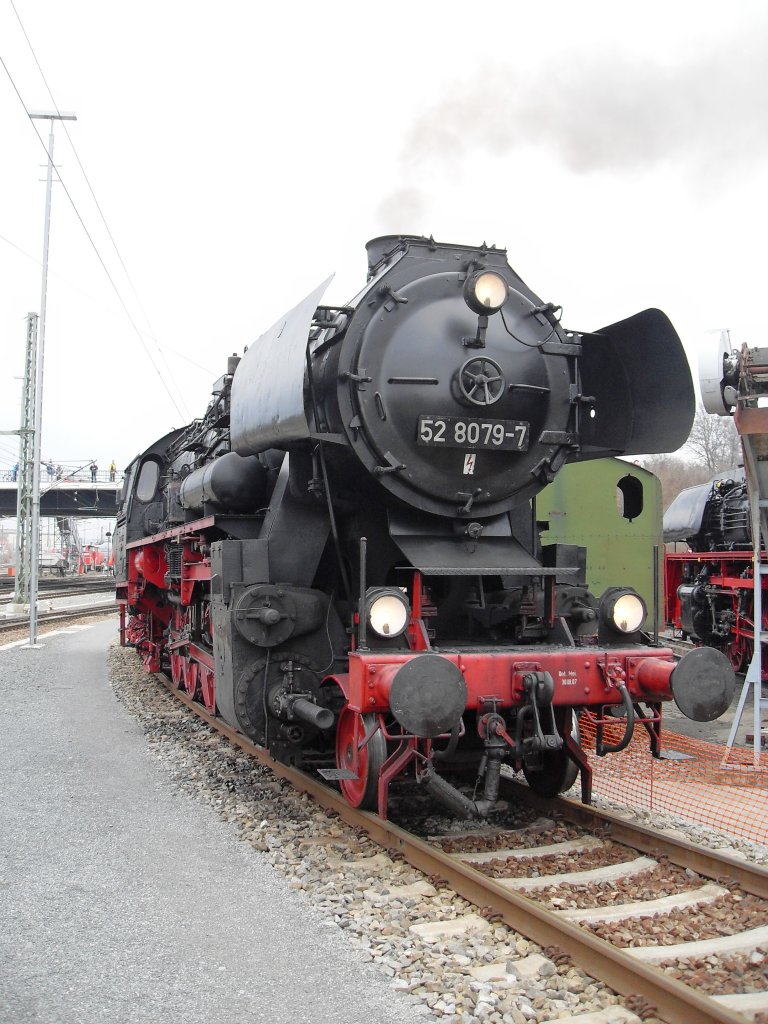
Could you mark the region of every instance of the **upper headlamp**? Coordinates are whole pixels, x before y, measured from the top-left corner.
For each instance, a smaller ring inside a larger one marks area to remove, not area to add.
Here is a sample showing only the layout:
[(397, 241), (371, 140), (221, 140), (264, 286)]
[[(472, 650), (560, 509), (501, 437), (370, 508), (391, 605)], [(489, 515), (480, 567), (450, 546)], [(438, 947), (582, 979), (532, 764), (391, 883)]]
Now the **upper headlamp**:
[(367, 592), (365, 601), (367, 622), (373, 632), (384, 638), (390, 638), (400, 636), (406, 629), (410, 619), (410, 607), (406, 595), (400, 590), (396, 588), (372, 588)]
[(603, 622), (609, 627), (619, 633), (627, 634), (636, 632), (642, 628), (647, 614), (645, 603), (641, 597), (635, 591), (624, 588), (612, 588), (603, 595), (600, 606), (600, 615)]
[(467, 304), (474, 312), (483, 315), (494, 313), (504, 305), (508, 296), (508, 287), (506, 281), (496, 272), (482, 270), (469, 275), (466, 280), (464, 288), (464, 297)]

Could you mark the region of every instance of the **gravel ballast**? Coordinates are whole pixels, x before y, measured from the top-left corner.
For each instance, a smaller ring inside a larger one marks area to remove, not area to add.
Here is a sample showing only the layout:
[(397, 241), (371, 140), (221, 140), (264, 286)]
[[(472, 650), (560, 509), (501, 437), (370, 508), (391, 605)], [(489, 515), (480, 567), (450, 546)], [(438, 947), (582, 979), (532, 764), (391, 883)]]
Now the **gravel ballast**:
[[(381, 852), (372, 842), (322, 810), (189, 715), (158, 683), (145, 675), (133, 652), (111, 649), (110, 670), (114, 691), (141, 723), (156, 757), (181, 788), (208, 804), (287, 879), (290, 887), (302, 893), (315, 910), (320, 910), (390, 981), (392, 988), (421, 1013), (454, 1024), (483, 1020), (496, 1024), (520, 1024), (524, 1021), (543, 1022), (627, 1003), (553, 950), (545, 951), (499, 922), (485, 921), (476, 909), (439, 882), (428, 880), (410, 866)], [(435, 816), (424, 825), (425, 831), (441, 834), (456, 829), (458, 838), (442, 844), (478, 848), (466, 834), (468, 825)], [(715, 832), (713, 846), (737, 852), (745, 858), (766, 862), (766, 849)], [(448, 922), (463, 923), (475, 918), (477, 931), (435, 935), (431, 930)], [(537, 827), (523, 831), (517, 844), (504, 837), (504, 846), (529, 845)], [(558, 826), (558, 839), (574, 837), (570, 826)], [(532, 819), (523, 811), (514, 827), (524, 828)], [(680, 829), (680, 822), (670, 819), (669, 828)], [(653, 827), (660, 826), (659, 815), (654, 814)], [(490, 849), (502, 841), (489, 838)]]

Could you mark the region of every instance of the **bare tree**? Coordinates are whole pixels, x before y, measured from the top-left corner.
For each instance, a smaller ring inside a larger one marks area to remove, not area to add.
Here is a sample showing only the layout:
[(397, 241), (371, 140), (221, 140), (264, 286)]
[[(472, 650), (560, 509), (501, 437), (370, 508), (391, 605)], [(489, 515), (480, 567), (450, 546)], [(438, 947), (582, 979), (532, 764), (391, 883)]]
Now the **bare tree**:
[(712, 415), (699, 406), (696, 413), (689, 439), (676, 454), (660, 454), (642, 457), (639, 463), (656, 475), (661, 483), (663, 509), (667, 508), (672, 501), (683, 489), (709, 481), (719, 473), (739, 466), (742, 461), (740, 439), (731, 418)]
[(646, 456), (639, 462), (646, 469), (654, 473), (660, 481), (662, 493), (662, 505), (665, 510), (682, 489), (706, 482), (712, 478), (712, 472), (700, 463), (680, 455), (662, 455)]
[(699, 405), (694, 420), (690, 435), (684, 447), (696, 460), (712, 474), (737, 466), (742, 460), (740, 440), (732, 419), (707, 413), (703, 406)]

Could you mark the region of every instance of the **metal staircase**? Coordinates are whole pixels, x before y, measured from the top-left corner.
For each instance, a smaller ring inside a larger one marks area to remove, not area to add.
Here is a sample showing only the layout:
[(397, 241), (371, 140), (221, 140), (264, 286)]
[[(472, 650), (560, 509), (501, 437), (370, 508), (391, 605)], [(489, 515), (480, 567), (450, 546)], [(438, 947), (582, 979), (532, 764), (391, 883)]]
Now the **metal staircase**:
[(761, 715), (768, 707), (768, 699), (762, 697), (762, 676), (763, 644), (768, 642), (768, 631), (763, 629), (762, 580), (768, 573), (768, 565), (761, 555), (768, 544), (768, 348), (750, 348), (745, 345), (738, 351), (730, 351), (730, 341), (726, 331), (721, 336), (722, 375), (718, 383), (721, 403), (718, 409), (712, 378), (706, 382), (702, 374), (702, 392), (707, 410), (721, 415), (732, 413), (742, 446), (745, 476), (750, 504), (751, 534), (753, 542), (753, 613), (754, 635), (753, 651), (727, 743), (723, 763), (727, 762), (752, 689), (754, 766), (758, 768), (761, 746)]
[(72, 571), (80, 564), (82, 555), (82, 545), (76, 521), (73, 517), (57, 517), (57, 524), (61, 539), (62, 547), (66, 552), (66, 571)]

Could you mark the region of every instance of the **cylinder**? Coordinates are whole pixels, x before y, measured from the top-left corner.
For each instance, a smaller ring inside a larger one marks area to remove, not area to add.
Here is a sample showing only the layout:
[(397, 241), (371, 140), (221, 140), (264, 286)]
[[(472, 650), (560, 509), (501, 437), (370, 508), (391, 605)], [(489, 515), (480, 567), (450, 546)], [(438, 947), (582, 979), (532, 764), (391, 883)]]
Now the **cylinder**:
[(181, 483), (179, 501), (184, 508), (192, 510), (202, 510), (204, 506), (211, 506), (219, 510), (233, 512), (254, 512), (266, 503), (266, 488), (267, 472), (257, 456), (241, 457), (232, 451), (215, 459), (206, 465), (190, 473)]

